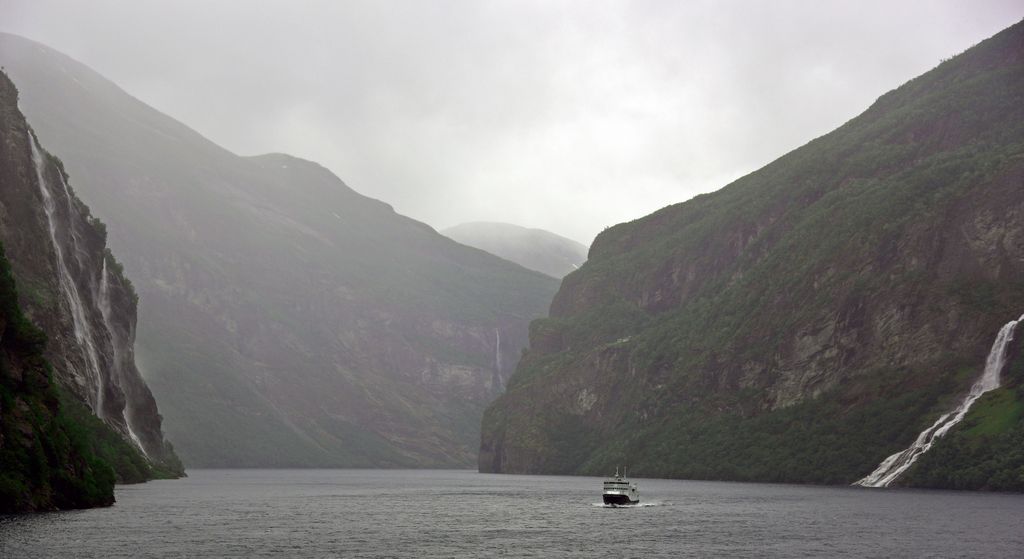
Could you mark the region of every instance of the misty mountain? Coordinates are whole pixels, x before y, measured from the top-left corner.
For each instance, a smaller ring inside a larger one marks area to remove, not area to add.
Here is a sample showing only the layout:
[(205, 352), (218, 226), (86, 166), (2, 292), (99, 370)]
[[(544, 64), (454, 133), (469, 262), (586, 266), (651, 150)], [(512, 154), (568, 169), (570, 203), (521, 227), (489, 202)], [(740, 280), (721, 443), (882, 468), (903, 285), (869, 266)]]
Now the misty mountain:
[(555, 280), (446, 238), (425, 225), (395, 213), (389, 205), (358, 194), (322, 166), (283, 154), (239, 157), (134, 98), (87, 67), (42, 45), (12, 35), (0, 35), (0, 60), (22, 92), (21, 106), (42, 141), (60, 154), (81, 198), (109, 225), (110, 243), (139, 294), (140, 308), (136, 354), (164, 414), (166, 430), (186, 463), (193, 466), (463, 466), (474, 462), (481, 411), (502, 389), (526, 340), (528, 321), (543, 315), (558, 284)]
[[(869, 109), (846, 124), (719, 190), (606, 230), (595, 239), (587, 264), (564, 280), (546, 319), (531, 324), (530, 345), (503, 395), (485, 413), (479, 467), (484, 472), (599, 474), (628, 461), (632, 473), (643, 476), (848, 484), (863, 477), (955, 405), (981, 373), (1000, 327), (1024, 313), (1024, 23), (1020, 23), (879, 98)], [(1020, 441), (1024, 439), (1024, 342), (1016, 341), (1000, 388), (982, 397), (964, 420), (907, 474), (907, 484), (1024, 490)]]
[(486, 251), (526, 267), (560, 279), (583, 264), (587, 257), (587, 247), (577, 242), (542, 229), (527, 228), (507, 223), (481, 222), (472, 222), (458, 225), (441, 231), (441, 233), (463, 244)]

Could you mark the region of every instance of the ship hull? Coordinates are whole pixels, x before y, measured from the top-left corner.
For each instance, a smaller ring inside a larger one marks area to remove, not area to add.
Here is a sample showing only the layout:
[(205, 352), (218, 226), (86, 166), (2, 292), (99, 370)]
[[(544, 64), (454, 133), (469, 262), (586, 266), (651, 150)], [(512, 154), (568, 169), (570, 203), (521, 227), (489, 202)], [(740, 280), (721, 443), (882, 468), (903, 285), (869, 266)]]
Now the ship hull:
[(639, 504), (639, 500), (631, 501), (628, 495), (617, 495), (603, 494), (603, 500), (604, 504), (618, 506)]

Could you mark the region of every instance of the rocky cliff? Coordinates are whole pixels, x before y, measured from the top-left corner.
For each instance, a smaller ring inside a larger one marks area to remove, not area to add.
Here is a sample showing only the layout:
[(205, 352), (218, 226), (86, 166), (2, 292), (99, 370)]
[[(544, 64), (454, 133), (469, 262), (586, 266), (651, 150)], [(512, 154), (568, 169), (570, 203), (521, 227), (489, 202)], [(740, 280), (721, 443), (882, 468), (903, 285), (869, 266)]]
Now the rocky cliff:
[[(44, 355), (53, 366), (55, 380), (75, 399), (86, 404), (93, 414), (145, 456), (151, 465), (169, 475), (181, 474), (180, 464), (161, 433), (161, 419), (154, 399), (136, 368), (133, 355), (136, 321), (136, 294), (106, 245), (106, 226), (91, 216), (88, 208), (74, 195), (61, 162), (43, 149), (18, 108), (18, 92), (6, 75), (0, 75), (0, 236), (20, 290), (20, 303), (28, 318), (42, 329), (49, 339)], [(126, 477), (135, 482), (150, 475), (137, 469)]]
[(136, 353), (166, 418), (166, 429), (186, 463), (198, 466), (463, 466), (474, 464), (483, 408), (501, 392), (526, 341), (528, 320), (544, 315), (558, 284), (554, 279), (445, 238), (426, 225), (395, 213), (387, 204), (362, 196), (318, 164), (279, 154), (240, 158), (136, 99), (81, 64), (32, 41), (0, 33), (0, 60), (23, 93), (21, 105), (42, 142), (60, 154), (80, 196), (110, 227), (110, 243), (140, 293), (140, 317)]
[(1024, 25), (1018, 24), (880, 98), (859, 117), (722, 189), (604, 231), (593, 243), (587, 264), (565, 278), (547, 319), (531, 324), (530, 345), (505, 393), (485, 414), (479, 464), (482, 472), (603, 473), (624, 462), (638, 475), (723, 479), (849, 483), (867, 474), (885, 457), (908, 444), (979, 377), (990, 345), (1002, 325), (1024, 312), (1024, 126)]

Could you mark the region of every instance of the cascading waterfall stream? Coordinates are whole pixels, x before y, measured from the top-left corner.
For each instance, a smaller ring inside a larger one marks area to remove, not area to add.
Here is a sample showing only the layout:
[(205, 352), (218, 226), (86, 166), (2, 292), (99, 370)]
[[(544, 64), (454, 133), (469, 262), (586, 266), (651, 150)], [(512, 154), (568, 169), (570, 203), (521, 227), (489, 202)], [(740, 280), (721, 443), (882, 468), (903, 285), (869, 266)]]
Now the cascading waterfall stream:
[[(82, 241), (78, 231), (73, 226), (68, 229), (71, 237), (73, 254), (80, 270), (85, 269), (85, 265), (83, 259)], [(58, 179), (64, 193), (64, 199), (67, 213), (69, 216), (74, 215), (74, 209), (70, 189), (62, 174), (58, 174)]]
[[(106, 256), (102, 259), (101, 278), (98, 297), (98, 305), (105, 325), (111, 336), (114, 366), (118, 371), (122, 364), (123, 356), (121, 342), (118, 338), (114, 327), (112, 307), (110, 299), (110, 287)], [(124, 418), (129, 436), (147, 459), (149, 456), (141, 440), (138, 436), (133, 425), (133, 415), (130, 410), (130, 403), (126, 403)]]
[(500, 374), (502, 364), (501, 359), (501, 349), (500, 330), (496, 328), (495, 330), (496, 340), (495, 361), (495, 365), (496, 369)]
[[(88, 365), (96, 380), (96, 392), (93, 404), (94, 412), (99, 419), (104, 420), (103, 407), (104, 403), (103, 392), (105, 382), (95, 345), (91, 326), (87, 318), (82, 301), (75, 282), (69, 270), (57, 233), (57, 224), (54, 216), (56, 204), (45, 177), (45, 166), (41, 152), (34, 137), (30, 132), (29, 141), (38, 181), (51, 239), (57, 257), (58, 279), (60, 289), (70, 308), (76, 341), (84, 348)], [(78, 251), (77, 238), (72, 234), (73, 250)]]
[(887, 487), (897, 479), (923, 454), (929, 450), (937, 439), (943, 437), (949, 430), (963, 419), (975, 401), (987, 392), (999, 387), (1002, 369), (1005, 368), (1008, 349), (1014, 338), (1016, 328), (1024, 319), (1023, 315), (1017, 320), (1009, 322), (1001, 328), (987, 358), (984, 371), (980, 379), (976, 381), (963, 401), (952, 411), (943, 415), (931, 426), (920, 434), (911, 446), (886, 458), (875, 471), (853, 484), (866, 487)]
[(501, 343), (500, 330), (495, 327), (495, 353), (494, 362), (495, 366), (492, 378), (492, 386), (497, 393), (503, 390), (505, 381), (502, 374), (502, 364)]

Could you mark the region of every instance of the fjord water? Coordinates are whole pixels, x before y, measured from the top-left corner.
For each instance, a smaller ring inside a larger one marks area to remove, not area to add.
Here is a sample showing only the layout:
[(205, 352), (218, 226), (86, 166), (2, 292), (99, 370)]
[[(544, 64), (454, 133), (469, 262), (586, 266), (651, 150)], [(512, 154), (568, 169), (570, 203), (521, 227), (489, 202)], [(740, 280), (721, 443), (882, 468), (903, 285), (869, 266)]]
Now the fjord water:
[(643, 507), (609, 508), (599, 505), (601, 484), (598, 478), (480, 474), (467, 471), (329, 470), (193, 470), (189, 478), (118, 487), (114, 508), (0, 517), (0, 557), (11, 559), (25, 557), (594, 557), (1018, 557), (1024, 549), (1024, 496), (1005, 494), (638, 479)]

